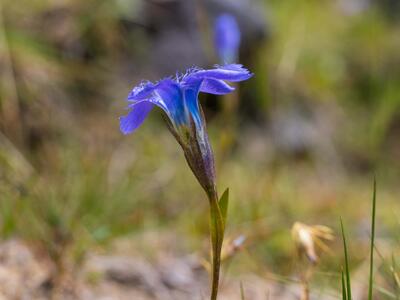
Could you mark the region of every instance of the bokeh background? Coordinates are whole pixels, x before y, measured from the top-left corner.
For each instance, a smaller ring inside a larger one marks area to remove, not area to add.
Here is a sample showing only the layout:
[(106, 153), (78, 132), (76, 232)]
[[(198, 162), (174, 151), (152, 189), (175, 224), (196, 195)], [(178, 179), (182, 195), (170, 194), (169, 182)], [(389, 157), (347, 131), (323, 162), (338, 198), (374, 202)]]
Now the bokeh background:
[(225, 264), (221, 299), (240, 299), (240, 281), (250, 299), (296, 299), (300, 292), (301, 271), (290, 231), (294, 222), (330, 226), (336, 233), (336, 239), (328, 243), (329, 251), (324, 251), (311, 279), (310, 289), (316, 300), (340, 298), (340, 273), (343, 262), (343, 250), (340, 232), (340, 217), (345, 224), (356, 299), (363, 299), (367, 280), (366, 263), (369, 253), (371, 204), (374, 175), (378, 186), (377, 209), (375, 299), (399, 299), (396, 259), (399, 253), (400, 103), (400, 2), (393, 0), (318, 0), (302, 1), (280, 0), (259, 1), (253, 0), (85, 0), (1, 0), (0, 8), (0, 299), (50, 299), (172, 299), (198, 299), (207, 294), (207, 273), (202, 266), (209, 256), (208, 204), (204, 194), (187, 166), (179, 146), (165, 127), (160, 111), (154, 111), (140, 129), (129, 137), (120, 134), (118, 117), (125, 114), (126, 98), (131, 88), (143, 79), (156, 80), (194, 66), (206, 68), (219, 63), (213, 47), (213, 23), (218, 14), (229, 13), (237, 18), (242, 35), (239, 61), (256, 74), (252, 79), (238, 85), (235, 105), (226, 104), (231, 98), (200, 95), (217, 164), (219, 190), (229, 187), (231, 194), (227, 235), (228, 242), (242, 236), (246, 239)]

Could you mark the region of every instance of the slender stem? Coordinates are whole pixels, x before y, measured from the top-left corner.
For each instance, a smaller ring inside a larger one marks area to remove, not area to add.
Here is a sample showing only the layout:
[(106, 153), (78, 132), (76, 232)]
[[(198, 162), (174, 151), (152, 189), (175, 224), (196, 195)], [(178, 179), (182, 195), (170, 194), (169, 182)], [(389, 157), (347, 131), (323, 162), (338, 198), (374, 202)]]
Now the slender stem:
[(373, 294), (373, 276), (374, 252), (374, 248), (375, 230), (376, 200), (376, 177), (374, 180), (373, 192), (372, 211), (371, 233), (370, 257), (370, 263), (369, 268), (370, 266), (369, 275), (368, 298), (370, 300), (372, 300)]
[(215, 194), (211, 197), (209, 197), (210, 203), (211, 230), (212, 240), (212, 279), (211, 300), (215, 300), (217, 299), (219, 284), (220, 267), (221, 263), (221, 252), (224, 235), (224, 224), (220, 208), (218, 202), (218, 198)]
[(314, 270), (313, 265), (308, 264), (308, 262), (307, 261), (307, 266), (304, 273), (300, 275), (302, 276), (301, 277), (302, 291), (301, 300), (309, 300), (310, 298), (310, 288), (309, 283), (313, 274)]
[(309, 283), (307, 281), (303, 281), (305, 282), (302, 282), (302, 291), (301, 300), (309, 300)]

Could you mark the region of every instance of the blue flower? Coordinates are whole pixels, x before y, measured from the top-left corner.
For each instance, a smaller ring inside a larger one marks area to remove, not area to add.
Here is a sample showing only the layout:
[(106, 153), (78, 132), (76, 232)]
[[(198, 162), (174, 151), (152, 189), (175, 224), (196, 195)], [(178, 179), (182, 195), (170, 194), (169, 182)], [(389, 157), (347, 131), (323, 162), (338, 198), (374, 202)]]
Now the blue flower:
[(215, 21), (214, 28), (214, 42), (217, 54), (220, 60), (224, 63), (235, 63), (238, 59), (238, 55), (241, 37), (240, 29), (234, 16), (230, 14), (225, 13), (218, 16)]
[(174, 79), (170, 78), (164, 79), (155, 83), (145, 82), (134, 88), (127, 98), (129, 112), (126, 116), (120, 117), (120, 130), (125, 134), (132, 133), (142, 124), (154, 106), (161, 108), (167, 117), (168, 127), (183, 149), (186, 159), (194, 174), (208, 194), (216, 193), (215, 180), (214, 160), (206, 129), (204, 117), (198, 99), (199, 92), (221, 95), (231, 92), (235, 89), (224, 81), (236, 82), (245, 80), (253, 76), (248, 70), (237, 64), (231, 64), (206, 70), (196, 68), (188, 70), (185, 74)]

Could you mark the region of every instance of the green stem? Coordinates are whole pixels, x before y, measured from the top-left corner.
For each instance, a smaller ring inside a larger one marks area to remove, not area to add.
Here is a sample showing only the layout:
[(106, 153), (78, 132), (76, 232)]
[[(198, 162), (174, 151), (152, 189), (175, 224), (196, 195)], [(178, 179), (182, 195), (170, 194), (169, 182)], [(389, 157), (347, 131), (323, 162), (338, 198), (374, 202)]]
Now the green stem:
[(219, 281), (221, 258), (221, 252), (224, 235), (224, 223), (218, 201), (218, 197), (216, 195), (209, 198), (210, 202), (210, 224), (212, 247), (212, 279), (211, 300), (216, 300), (218, 293)]

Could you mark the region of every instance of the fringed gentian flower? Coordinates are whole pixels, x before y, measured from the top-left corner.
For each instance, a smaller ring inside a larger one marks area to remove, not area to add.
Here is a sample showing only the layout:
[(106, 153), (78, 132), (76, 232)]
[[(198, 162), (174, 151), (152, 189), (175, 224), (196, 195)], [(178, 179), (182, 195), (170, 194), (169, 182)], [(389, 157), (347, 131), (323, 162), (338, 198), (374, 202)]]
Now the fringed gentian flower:
[(199, 92), (221, 95), (232, 92), (234, 88), (228, 85), (225, 81), (236, 82), (246, 80), (252, 76), (248, 70), (237, 64), (231, 65), (219, 66), (214, 69), (205, 70), (199, 69), (191, 69), (185, 74), (175, 79), (166, 78), (156, 83), (146, 82), (134, 88), (128, 97), (130, 111), (128, 115), (120, 118), (120, 129), (125, 134), (129, 134), (140, 126), (154, 106), (160, 107), (165, 113), (169, 129), (181, 146), (190, 167), (203, 188), (209, 197), (216, 197), (214, 160), (207, 133), (204, 117), (198, 99)]
[(214, 28), (214, 42), (216, 51), (219, 58), (223, 63), (233, 63), (238, 61), (238, 55), (241, 37), (241, 35), (239, 27), (235, 17), (232, 14), (225, 13), (218, 16), (215, 21)]
[(145, 82), (134, 88), (128, 97), (128, 104), (129, 113), (125, 116), (120, 118), (120, 129), (125, 134), (131, 133), (141, 125), (153, 107), (157, 106), (164, 111), (169, 129), (183, 149), (186, 159), (192, 171), (207, 194), (210, 205), (211, 235), (213, 260), (211, 300), (217, 299), (221, 256), (221, 251), (224, 235), (229, 194), (227, 189), (220, 199), (217, 192), (214, 159), (207, 133), (204, 116), (198, 100), (199, 92), (222, 95), (232, 92), (234, 88), (227, 84), (226, 81), (237, 82), (245, 80), (252, 76), (248, 70), (237, 64), (230, 64), (223, 66), (218, 66), (213, 69), (191, 69), (185, 74), (174, 79), (168, 78), (155, 83)]

